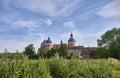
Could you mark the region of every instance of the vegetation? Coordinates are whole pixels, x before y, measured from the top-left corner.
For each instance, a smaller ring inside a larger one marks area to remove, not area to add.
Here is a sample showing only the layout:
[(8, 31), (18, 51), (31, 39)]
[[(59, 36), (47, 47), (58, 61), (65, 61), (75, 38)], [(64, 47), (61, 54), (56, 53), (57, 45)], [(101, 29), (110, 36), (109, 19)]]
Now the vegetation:
[(26, 48), (25, 46), (25, 51), (22, 52), (25, 54), (31, 56), (35, 54), (35, 49), (33, 45), (34, 44), (29, 44)]
[(0, 78), (120, 78), (120, 62), (118, 60), (114, 59), (103, 60), (103, 59), (96, 60), (92, 59), (82, 59), (84, 60), (74, 59), (69, 60), (61, 58), (60, 59), (59, 55), (55, 55), (53, 58), (49, 59), (30, 60), (25, 56), (24, 56), (22, 60), (16, 60), (16, 59), (9, 61), (11, 60), (1, 60), (0, 63)]
[(38, 48), (38, 53), (37, 54), (41, 57), (45, 57), (46, 52), (45, 49), (41, 48)]
[(53, 48), (45, 54), (46, 59), (47, 58), (51, 58), (52, 57), (57, 53), (58, 53), (58, 49), (55, 49)]
[(63, 44), (61, 40), (61, 43), (59, 51), (59, 55), (65, 58), (67, 57), (68, 53), (68, 48), (67, 44)]
[(120, 59), (120, 28), (113, 28), (113, 29), (106, 31), (101, 37), (101, 39), (98, 39), (98, 44), (100, 48), (97, 49), (97, 50), (93, 52), (91, 56), (94, 58), (107, 58), (112, 57), (113, 58)]
[(25, 51), (23, 51), (24, 54), (28, 56), (29, 59), (37, 59), (38, 57), (38, 55), (36, 55), (35, 49), (33, 44), (29, 44), (29, 45), (25, 47)]
[(100, 47), (98, 48), (94, 51), (92, 51), (91, 56), (93, 58), (103, 58), (101, 59), (105, 58), (105, 59), (109, 57), (109, 50), (103, 47)]
[(62, 57), (67, 58), (68, 52), (68, 48), (67, 44), (63, 44), (61, 40), (60, 48), (52, 48), (51, 50), (47, 51), (43, 48), (39, 48), (38, 51), (38, 53), (37, 53), (40, 57), (45, 58), (49, 58), (53, 57), (57, 52), (61, 58)]
[[(39, 48), (38, 51), (37, 55), (33, 44), (29, 44), (29, 45), (25, 47), (25, 51), (22, 52), (24, 53), (19, 53), (17, 50), (16, 53), (9, 53), (6, 48), (5, 51), (5, 52), (0, 54), (0, 78), (120, 78), (120, 61), (118, 60), (117, 59), (120, 59), (120, 28), (113, 28), (112, 30), (108, 30), (108, 31), (100, 37), (102, 38), (98, 40), (99, 48), (92, 52), (91, 57), (94, 58), (102, 58), (100, 59), (81, 59), (83, 60), (77, 59), (72, 53), (69, 58), (70, 59), (66, 59), (68, 54), (68, 48), (66, 44), (63, 44), (62, 41), (59, 49), (52, 49), (48, 51), (43, 50), (45, 49)], [(113, 57), (114, 58), (109, 58), (109, 57)], [(116, 59), (112, 59), (115, 58), (117, 58)], [(102, 59), (105, 58), (107, 59)], [(37, 60), (32, 60), (35, 59)]]

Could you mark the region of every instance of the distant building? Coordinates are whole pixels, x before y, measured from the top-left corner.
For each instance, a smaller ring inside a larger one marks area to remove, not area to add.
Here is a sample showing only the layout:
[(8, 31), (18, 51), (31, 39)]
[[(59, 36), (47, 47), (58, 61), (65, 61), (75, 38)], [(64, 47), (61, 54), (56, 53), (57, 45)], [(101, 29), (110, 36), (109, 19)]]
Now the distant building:
[(53, 49), (53, 44), (51, 39), (48, 37), (48, 39), (43, 41), (41, 44), (41, 48), (45, 49), (46, 51), (51, 50), (52, 47)]
[(68, 47), (72, 47), (75, 46), (76, 41), (75, 40), (73, 37), (73, 36), (72, 32), (68, 41)]
[[(88, 47), (80, 46), (76, 46), (76, 40), (74, 38), (72, 33), (71, 32), (70, 38), (68, 40), (68, 55), (73, 54), (74, 54), (80, 58), (89, 58), (92, 51), (97, 49), (97, 47)], [(41, 44), (41, 48), (43, 48), (47, 51), (52, 49), (50, 48), (55, 48), (59, 49), (60, 48), (60, 44), (53, 44), (51, 39), (49, 37), (48, 39), (43, 41)]]

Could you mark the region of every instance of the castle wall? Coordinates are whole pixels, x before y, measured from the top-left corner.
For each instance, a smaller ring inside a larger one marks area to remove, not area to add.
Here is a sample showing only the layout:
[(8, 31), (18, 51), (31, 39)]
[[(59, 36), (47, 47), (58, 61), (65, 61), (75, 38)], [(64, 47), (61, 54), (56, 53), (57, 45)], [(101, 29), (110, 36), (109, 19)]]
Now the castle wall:
[(53, 44), (51, 43), (44, 43), (46, 44), (41, 44), (41, 48), (43, 48), (47, 51), (52, 49), (50, 48), (53, 48)]
[(68, 47), (70, 47), (75, 46), (75, 42), (68, 42)]
[[(97, 47), (91, 47), (77, 46), (75, 44), (76, 42), (74, 38), (73, 37), (72, 33), (71, 32), (70, 39), (68, 41), (68, 55), (73, 54), (71, 53), (75, 54), (75, 55), (80, 57), (81, 59), (81, 57), (84, 58), (89, 58), (92, 51), (97, 49)], [(50, 48), (55, 48), (59, 49), (60, 48), (60, 44), (52, 44), (52, 42), (49, 37), (48, 40), (44, 40), (41, 45), (41, 48), (43, 48), (47, 51), (52, 49)]]

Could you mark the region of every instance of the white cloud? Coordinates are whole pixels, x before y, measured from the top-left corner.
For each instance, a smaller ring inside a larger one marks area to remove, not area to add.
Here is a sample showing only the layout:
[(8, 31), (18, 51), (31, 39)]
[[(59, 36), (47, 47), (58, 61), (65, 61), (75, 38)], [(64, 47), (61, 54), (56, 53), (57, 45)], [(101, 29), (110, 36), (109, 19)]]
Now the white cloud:
[(12, 11), (12, 14), (5, 14), (1, 16), (0, 21), (1, 21), (7, 24), (19, 27), (23, 27), (32, 28), (30, 27), (36, 28), (37, 26), (41, 26), (41, 24), (46, 24), (47, 26), (51, 26), (52, 24), (52, 20), (49, 18), (45, 18), (41, 19), (43, 18), (38, 18), (30, 17), (29, 19), (27, 18), (22, 17), (18, 14), (20, 13), (14, 13), (16, 12), (13, 13)]
[(52, 24), (52, 23), (51, 19), (47, 18), (48, 19), (37, 19), (39, 18), (35, 19), (23, 20), (24, 19), (13, 21), (12, 20), (11, 25), (14, 29), (19, 28), (27, 28), (28, 30), (28, 34), (31, 35), (34, 33), (31, 31), (37, 30), (35, 29), (42, 27), (40, 26), (44, 26), (44, 24), (48, 26), (51, 26)]
[(13, 21), (11, 24), (12, 28), (16, 29), (23, 28), (27, 28), (29, 30), (27, 32), (29, 36), (33, 36), (33, 31), (40, 27), (42, 24), (42, 23), (36, 20), (20, 20), (16, 21)]
[(46, 24), (50, 26), (51, 24), (52, 26), (52, 21), (49, 19), (47, 19), (46, 22)]
[(12, 22), (12, 26), (18, 27), (29, 28), (30, 29), (39, 27), (41, 24), (41, 22), (33, 20), (26, 20), (28, 21), (23, 20), (20, 20)]
[(48, 18), (46, 19), (40, 19), (41, 22), (49, 26), (53, 25), (52, 24), (52, 20)]
[(29, 0), (23, 1), (25, 0), (19, 0), (20, 4), (20, 5), (17, 6), (21, 7), (21, 4), (23, 8), (30, 10), (34, 12), (42, 13), (46, 13), (45, 14), (53, 16), (55, 13), (54, 12), (56, 8), (55, 6), (56, 6), (55, 2), (54, 4), (53, 1), (47, 0), (48, 1), (44, 0)]
[(71, 0), (51, 0), (53, 1), (49, 0), (11, 0), (11, 3), (7, 1), (6, 2), (8, 7), (8, 4), (11, 4), (16, 6), (20, 8), (26, 9), (34, 12), (41, 13), (47, 15), (51, 17), (58, 17), (70, 15), (76, 8), (75, 7), (79, 4), (81, 0), (73, 0), (75, 1)]
[(4, 13), (6, 14), (1, 15), (0, 20), (1, 21), (7, 24), (9, 24), (14, 21), (20, 19), (20, 17), (18, 13), (14, 11), (15, 12)]
[(65, 27), (69, 27), (72, 28), (76, 27), (75, 23), (71, 21), (66, 21), (68, 22), (64, 22), (63, 24)]
[(112, 1), (106, 5), (102, 7), (100, 11), (99, 10), (97, 14), (103, 17), (120, 17), (120, 0), (114, 0)]

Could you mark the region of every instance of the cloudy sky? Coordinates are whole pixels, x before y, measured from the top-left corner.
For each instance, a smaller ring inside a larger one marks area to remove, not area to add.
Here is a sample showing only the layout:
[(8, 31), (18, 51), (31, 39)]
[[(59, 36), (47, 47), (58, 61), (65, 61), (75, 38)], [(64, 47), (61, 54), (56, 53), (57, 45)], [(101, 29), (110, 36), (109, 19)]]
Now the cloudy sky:
[(42, 39), (46, 39), (49, 37), (52, 39), (53, 43), (59, 43), (62, 39), (66, 44), (70, 34), (72, 32), (77, 42), (76, 43), (77, 45), (92, 46), (97, 46), (97, 42), (96, 40), (106, 31), (114, 27), (120, 27), (120, 0), (0, 0), (0, 52), (4, 52), (5, 48), (9, 51), (15, 52), (16, 50), (23, 51), (25, 46), (26, 46), (31, 43), (35, 45), (36, 50), (40, 47), (40, 43), (44, 40)]

